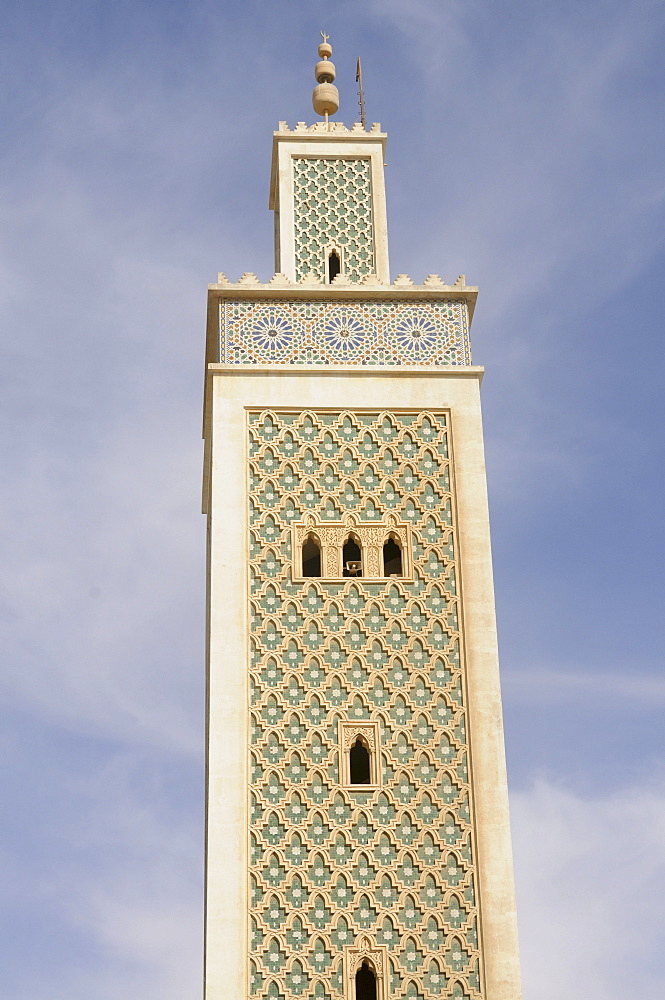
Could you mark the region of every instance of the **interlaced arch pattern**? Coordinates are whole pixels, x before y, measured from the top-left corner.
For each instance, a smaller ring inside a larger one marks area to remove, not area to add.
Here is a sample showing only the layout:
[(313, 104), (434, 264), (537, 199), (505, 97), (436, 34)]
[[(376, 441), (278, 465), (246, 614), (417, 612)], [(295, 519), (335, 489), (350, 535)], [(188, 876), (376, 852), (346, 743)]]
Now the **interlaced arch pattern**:
[[(377, 978), (377, 1000), (476, 1000), (484, 996), (479, 958), (477, 891), (466, 719), (464, 662), (460, 648), (457, 548), (447, 412), (269, 411), (248, 412), (251, 651), (250, 674), (250, 997), (254, 1000), (352, 1000), (356, 973), (365, 959)], [(409, 527), (409, 576), (316, 578), (300, 576), (297, 532), (314, 531), (324, 551), (326, 525), (345, 531), (353, 524), (356, 533), (362, 525)], [(374, 732), (381, 762), (380, 784), (344, 784), (340, 766), (340, 731), (352, 733), (355, 724), (369, 748)]]

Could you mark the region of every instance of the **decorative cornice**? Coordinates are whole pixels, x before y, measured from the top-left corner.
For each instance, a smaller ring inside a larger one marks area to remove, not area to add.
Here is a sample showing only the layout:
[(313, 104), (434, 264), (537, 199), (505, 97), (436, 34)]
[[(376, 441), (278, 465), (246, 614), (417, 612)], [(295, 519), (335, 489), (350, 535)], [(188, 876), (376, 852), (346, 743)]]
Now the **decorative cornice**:
[(304, 292), (308, 297), (314, 292), (336, 298), (342, 293), (345, 298), (354, 293), (360, 297), (373, 297), (375, 293), (387, 293), (390, 298), (407, 293), (409, 297), (437, 296), (463, 298), (475, 301), (478, 290), (477, 286), (467, 285), (465, 275), (459, 275), (454, 284), (446, 284), (438, 274), (429, 274), (421, 284), (416, 284), (411, 277), (405, 274), (398, 274), (391, 284), (380, 280), (376, 274), (368, 274), (359, 282), (352, 282), (343, 274), (338, 274), (332, 284), (322, 282), (313, 274), (306, 274), (299, 283), (293, 283), (285, 273), (275, 273), (267, 283), (262, 283), (253, 272), (245, 272), (236, 283), (231, 281), (220, 271), (216, 284), (209, 285), (209, 292), (219, 293), (223, 298), (229, 290), (234, 296), (246, 290), (252, 294), (260, 292), (270, 294), (278, 290), (279, 295), (293, 293), (300, 298)]
[[(339, 275), (333, 284), (324, 284), (311, 274), (294, 284), (284, 273), (275, 273), (267, 283), (261, 283), (255, 274), (246, 271), (237, 282), (232, 282), (221, 272), (216, 283), (209, 285), (207, 327), (207, 364), (220, 363), (220, 310), (230, 301), (261, 304), (311, 302), (327, 303), (331, 306), (342, 305), (346, 302), (370, 305), (374, 303), (392, 303), (406, 305), (417, 305), (425, 303), (463, 303), (467, 317), (465, 339), (472, 320), (478, 293), (478, 287), (467, 285), (465, 275), (460, 275), (454, 284), (445, 284), (437, 274), (428, 275), (422, 284), (416, 284), (407, 275), (399, 275), (391, 284), (381, 281), (376, 274), (369, 274), (360, 282), (348, 282), (344, 275)], [(294, 358), (289, 364), (297, 364)]]
[(286, 121), (280, 121), (275, 136), (282, 137), (286, 134), (300, 135), (307, 134), (313, 134), (337, 137), (341, 135), (366, 136), (383, 136), (380, 123), (373, 123), (369, 129), (364, 129), (360, 122), (356, 122), (349, 128), (341, 122), (327, 122), (321, 121), (308, 126), (305, 122), (298, 122), (294, 129), (290, 129)]

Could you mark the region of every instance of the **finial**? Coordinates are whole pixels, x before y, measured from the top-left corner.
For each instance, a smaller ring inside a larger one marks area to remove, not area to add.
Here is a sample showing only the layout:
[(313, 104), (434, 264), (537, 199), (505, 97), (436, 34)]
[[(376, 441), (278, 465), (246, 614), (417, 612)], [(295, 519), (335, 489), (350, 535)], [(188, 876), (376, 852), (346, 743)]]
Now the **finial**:
[(333, 84), (336, 74), (335, 66), (330, 59), (332, 48), (328, 41), (329, 36), (322, 31), (323, 42), (318, 46), (318, 52), (320, 59), (315, 68), (315, 78), (318, 85), (314, 88), (312, 100), (315, 112), (325, 118), (327, 124), (328, 116), (337, 112), (339, 107), (339, 94), (337, 89)]

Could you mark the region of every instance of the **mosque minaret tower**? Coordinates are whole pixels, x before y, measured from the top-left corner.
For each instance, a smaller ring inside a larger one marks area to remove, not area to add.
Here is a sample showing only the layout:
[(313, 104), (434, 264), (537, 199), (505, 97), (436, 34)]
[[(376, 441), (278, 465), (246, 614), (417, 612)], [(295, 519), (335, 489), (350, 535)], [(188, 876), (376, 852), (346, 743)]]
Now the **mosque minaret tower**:
[(209, 289), (206, 362), (204, 506), (208, 521), (208, 671), (205, 1000), (517, 1000), (521, 997), (480, 400), (481, 368), (472, 364), (469, 333), (477, 292), (461, 275), (452, 285), (431, 274), (422, 284), (389, 273), (384, 171), (385, 135), (379, 126), (332, 122), (339, 105), (331, 47), (324, 36), (315, 73), (314, 110), (324, 119), (312, 125), (280, 123), (273, 140), (270, 204), (275, 216), (276, 273), (266, 285), (249, 272), (234, 284), (221, 275)]

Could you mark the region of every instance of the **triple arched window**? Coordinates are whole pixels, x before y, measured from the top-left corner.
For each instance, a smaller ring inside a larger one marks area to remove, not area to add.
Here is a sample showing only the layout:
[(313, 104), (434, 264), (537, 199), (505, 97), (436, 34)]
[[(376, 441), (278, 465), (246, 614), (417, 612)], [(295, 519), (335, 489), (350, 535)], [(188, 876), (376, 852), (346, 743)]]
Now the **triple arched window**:
[(295, 575), (305, 578), (317, 577), (330, 579), (363, 577), (375, 579), (389, 577), (406, 577), (407, 558), (406, 545), (406, 528), (392, 530), (375, 525), (358, 525), (351, 530), (338, 523), (334, 526), (321, 525), (321, 532), (314, 530), (305, 530), (295, 525), (294, 544), (300, 552), (295, 567)]

